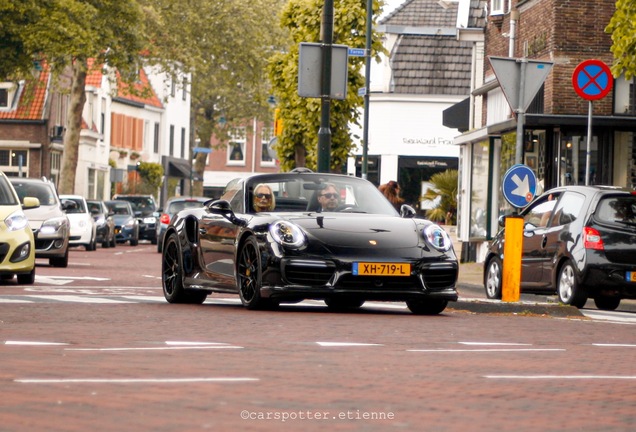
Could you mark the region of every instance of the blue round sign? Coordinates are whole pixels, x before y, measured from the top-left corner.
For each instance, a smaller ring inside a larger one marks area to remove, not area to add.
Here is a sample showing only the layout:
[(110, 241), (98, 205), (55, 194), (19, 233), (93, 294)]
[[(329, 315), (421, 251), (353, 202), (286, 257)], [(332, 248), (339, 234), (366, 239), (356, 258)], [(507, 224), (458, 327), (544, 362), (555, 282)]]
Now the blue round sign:
[(601, 60), (591, 59), (582, 62), (576, 67), (572, 76), (572, 82), (575, 92), (584, 99), (592, 101), (604, 98), (611, 91), (613, 84), (613, 78), (610, 67)]
[(516, 164), (509, 169), (504, 175), (502, 185), (502, 190), (504, 198), (513, 206), (519, 208), (524, 208), (533, 200), (536, 194), (537, 182), (536, 176), (533, 170), (528, 166), (521, 164)]

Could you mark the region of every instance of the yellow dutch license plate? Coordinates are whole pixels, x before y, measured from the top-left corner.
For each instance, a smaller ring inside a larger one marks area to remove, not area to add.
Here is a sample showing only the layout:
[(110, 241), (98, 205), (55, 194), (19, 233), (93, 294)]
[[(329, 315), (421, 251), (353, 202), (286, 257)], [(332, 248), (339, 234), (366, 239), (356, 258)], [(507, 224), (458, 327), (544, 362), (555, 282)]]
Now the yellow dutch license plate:
[(410, 276), (411, 268), (410, 263), (389, 263), (367, 262), (354, 262), (352, 268), (352, 273), (356, 276)]

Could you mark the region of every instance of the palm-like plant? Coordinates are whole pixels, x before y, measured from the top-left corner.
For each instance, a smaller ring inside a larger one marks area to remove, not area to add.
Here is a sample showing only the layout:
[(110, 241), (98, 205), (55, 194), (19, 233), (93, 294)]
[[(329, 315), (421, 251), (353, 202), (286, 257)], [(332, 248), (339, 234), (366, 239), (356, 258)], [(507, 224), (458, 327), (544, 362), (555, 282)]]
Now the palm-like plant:
[(458, 170), (448, 170), (434, 175), (429, 180), (433, 187), (428, 189), (421, 198), (424, 200), (434, 201), (439, 199), (437, 206), (426, 211), (426, 217), (433, 221), (443, 221), (448, 225), (454, 225), (456, 222), (457, 198), (458, 188)]

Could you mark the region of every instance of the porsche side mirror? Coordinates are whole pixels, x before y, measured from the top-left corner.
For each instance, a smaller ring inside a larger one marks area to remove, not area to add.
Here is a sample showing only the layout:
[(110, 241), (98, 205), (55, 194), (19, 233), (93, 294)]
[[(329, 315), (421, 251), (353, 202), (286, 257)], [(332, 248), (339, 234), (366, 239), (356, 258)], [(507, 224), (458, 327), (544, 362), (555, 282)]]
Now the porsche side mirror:
[(244, 226), (248, 223), (247, 222), (237, 217), (234, 213), (229, 202), (225, 200), (216, 200), (209, 203), (206, 207), (208, 211), (213, 214), (221, 215), (235, 225)]

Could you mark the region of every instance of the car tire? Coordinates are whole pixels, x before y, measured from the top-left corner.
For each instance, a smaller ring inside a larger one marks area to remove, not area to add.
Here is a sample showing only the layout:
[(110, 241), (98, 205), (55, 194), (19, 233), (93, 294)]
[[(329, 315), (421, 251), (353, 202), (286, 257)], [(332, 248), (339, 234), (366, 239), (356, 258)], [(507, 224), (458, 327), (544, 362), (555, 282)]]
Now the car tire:
[(102, 248), (108, 248), (110, 247), (110, 243), (107, 238), (106, 240), (104, 240), (101, 244)]
[(134, 237), (136, 238), (131, 238), (130, 242), (130, 246), (137, 246), (139, 242), (139, 241), (138, 237)]
[(325, 299), (325, 302), (329, 309), (336, 312), (343, 311), (349, 311), (353, 310), (358, 309), (365, 303), (365, 299), (359, 299), (351, 297), (334, 297)]
[(153, 245), (157, 245), (158, 242), (156, 237), (153, 237), (151, 240), (151, 244)]
[(110, 241), (110, 247), (115, 248), (117, 243), (116, 238), (114, 232), (112, 238)]
[(247, 237), (243, 243), (238, 254), (237, 269), (237, 284), (241, 301), (244, 307), (250, 310), (264, 309), (274, 307), (275, 303), (261, 297), (260, 289), (262, 282), (261, 277), (260, 256), (258, 244), (254, 237)]
[(17, 276), (17, 280), (18, 284), (23, 285), (32, 285), (35, 281), (35, 267), (30, 273), (26, 274), (18, 274)]
[(173, 234), (169, 237), (165, 252), (162, 256), (162, 285), (164, 296), (169, 303), (202, 304), (208, 296), (208, 292), (199, 290), (190, 290), (185, 287), (184, 283), (183, 260), (179, 246), (179, 242), (177, 234)]
[(69, 252), (67, 247), (67, 249), (65, 253), (62, 257), (53, 257), (49, 259), (49, 264), (54, 267), (66, 268), (68, 265)]
[(557, 294), (558, 298), (561, 303), (579, 308), (583, 308), (587, 301), (587, 294), (584, 289), (580, 287), (576, 279), (575, 270), (571, 261), (566, 261), (560, 268), (557, 280)]
[(622, 298), (618, 297), (600, 296), (594, 298), (594, 302), (597, 308), (601, 310), (606, 310), (610, 311), (612, 310), (616, 310), (620, 304)]
[(417, 315), (435, 315), (440, 314), (446, 307), (449, 301), (441, 299), (419, 299), (417, 300), (409, 300), (406, 302), (407, 306), (411, 312)]
[(492, 299), (502, 299), (502, 261), (497, 257), (493, 257), (488, 263), (486, 267), (486, 271), (484, 279), (484, 285), (487, 298)]
[(96, 241), (95, 237), (93, 237), (90, 243), (86, 245), (85, 246), (86, 251), (95, 251), (97, 247), (96, 246)]

